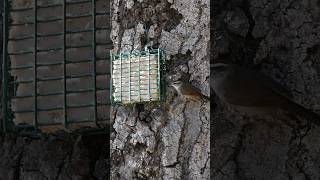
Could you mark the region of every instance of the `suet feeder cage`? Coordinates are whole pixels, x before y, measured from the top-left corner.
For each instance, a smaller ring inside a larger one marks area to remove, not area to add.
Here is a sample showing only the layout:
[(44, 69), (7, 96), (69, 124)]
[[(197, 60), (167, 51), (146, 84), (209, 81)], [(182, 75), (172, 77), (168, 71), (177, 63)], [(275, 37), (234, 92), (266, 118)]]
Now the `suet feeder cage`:
[(106, 132), (110, 116), (109, 82), (110, 76), (109, 51), (112, 47), (112, 43), (109, 37), (111, 28), (110, 17), (110, 1), (102, 0), (4, 0), (3, 29), (2, 98), (2, 131), (17, 131), (26, 134), (33, 134), (39, 132), (76, 131), (84, 129), (92, 131)]
[(111, 75), (112, 73), (111, 83), (110, 87), (112, 88), (111, 93), (111, 102), (114, 104), (122, 104), (145, 103), (155, 101), (163, 101), (165, 97), (164, 75), (165, 65), (165, 55), (163, 50), (159, 49), (153, 49), (151, 50), (141, 51), (137, 51), (130, 53), (111, 54)]

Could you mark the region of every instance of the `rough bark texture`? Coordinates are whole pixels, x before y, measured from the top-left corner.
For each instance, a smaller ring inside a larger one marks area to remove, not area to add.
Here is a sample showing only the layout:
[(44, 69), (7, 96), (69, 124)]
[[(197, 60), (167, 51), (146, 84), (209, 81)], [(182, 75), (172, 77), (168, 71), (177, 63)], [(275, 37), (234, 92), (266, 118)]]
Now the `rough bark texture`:
[(33, 139), (21, 137), (17, 137), (13, 135), (6, 134), (0, 136), (0, 180), (81, 180), (91, 180), (89, 179), (106, 180), (109, 176), (109, 171), (108, 171), (110, 164), (108, 160), (108, 147), (105, 135), (80, 136), (67, 138), (50, 136), (39, 139)]
[[(320, 18), (319, 13), (320, 5), (318, 0), (292, 0), (288, 1), (272, 0), (236, 0), (226, 1), (218, 0), (214, 5), (213, 14), (215, 41), (213, 57), (213, 62), (221, 61), (237, 63), (258, 69), (277, 81), (292, 92), (295, 101), (316, 112), (320, 110), (320, 77), (319, 50), (320, 37), (319, 30)], [(214, 122), (214, 140), (212, 167), (213, 174), (212, 178), (218, 180), (247, 179), (272, 180), (307, 180), (320, 178), (320, 158), (319, 154), (320, 128), (304, 123), (289, 126), (281, 122), (279, 117), (273, 117), (272, 121), (263, 118), (259, 119), (249, 117), (229, 108), (218, 99), (214, 98), (215, 107), (212, 116)]]
[[(209, 101), (189, 102), (183, 101), (176, 95), (174, 90), (167, 86), (167, 98), (165, 102), (140, 105), (116, 106), (113, 110), (113, 131), (111, 135), (111, 155), (112, 161), (111, 176), (113, 180), (120, 179), (209, 179), (209, 139), (210, 135), (209, 122)], [(176, 79), (182, 79), (190, 82), (205, 94), (209, 95), (209, 29), (209, 0), (170, 0), (114, 0), (112, 6), (112, 29), (111, 36), (114, 46), (114, 53), (143, 49), (146, 44), (164, 49), (167, 55), (167, 84)]]

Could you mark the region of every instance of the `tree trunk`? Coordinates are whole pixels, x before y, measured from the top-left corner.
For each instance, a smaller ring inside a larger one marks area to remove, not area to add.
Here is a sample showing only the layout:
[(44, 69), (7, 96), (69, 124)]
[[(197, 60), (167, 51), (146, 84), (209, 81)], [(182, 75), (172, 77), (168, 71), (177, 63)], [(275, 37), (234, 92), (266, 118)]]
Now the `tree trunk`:
[(209, 95), (209, 19), (209, 0), (182, 0), (174, 1), (164, 0), (134, 1), (114, 0), (112, 4), (112, 29), (111, 36), (114, 46), (113, 52), (116, 53), (135, 50), (143, 50), (146, 44), (163, 49), (166, 53), (167, 66), (166, 75), (167, 97), (165, 102), (151, 103), (140, 105), (115, 106), (113, 110), (113, 131), (111, 135), (111, 175), (112, 179), (209, 179), (210, 147), (209, 101), (184, 101), (169, 85), (173, 80), (182, 79), (189, 82), (201, 90), (203, 94)]
[[(213, 62), (223, 61), (249, 66), (263, 72), (281, 84), (292, 93), (295, 101), (314, 111), (319, 110), (320, 94), (320, 81), (319, 46), (320, 38), (318, 25), (320, 21), (319, 10), (320, 6), (318, 1), (313, 0), (307, 1), (236, 0), (227, 1), (219, 0), (214, 3), (213, 15), (215, 39), (213, 53)], [(283, 117), (263, 118), (259, 119), (241, 114), (214, 97), (215, 108), (211, 111), (214, 123), (215, 144), (213, 148), (213, 158), (212, 163), (213, 179), (218, 180), (255, 179), (263, 180), (320, 179), (319, 149), (320, 133), (319, 128), (305, 122), (302, 118), (292, 125), (288, 125), (282, 121)], [(291, 121), (295, 121), (297, 117), (284, 117)]]

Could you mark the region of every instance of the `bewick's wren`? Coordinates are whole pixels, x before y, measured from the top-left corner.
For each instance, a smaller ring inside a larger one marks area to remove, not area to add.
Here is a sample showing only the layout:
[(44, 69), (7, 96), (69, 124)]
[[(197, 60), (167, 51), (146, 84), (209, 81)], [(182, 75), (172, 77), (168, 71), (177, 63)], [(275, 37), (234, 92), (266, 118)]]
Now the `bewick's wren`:
[(248, 69), (240, 66), (229, 64), (218, 63), (211, 65), (210, 69), (212, 74), (211, 83), (211, 89), (215, 92), (217, 96), (225, 102), (229, 104), (238, 106), (242, 107), (257, 108), (264, 108), (272, 110), (280, 109), (293, 114), (301, 117), (318, 125), (320, 125), (320, 115), (317, 114), (294, 102), (290, 98), (290, 94), (281, 86), (271, 79), (267, 77), (262, 74)]
[(202, 94), (200, 90), (189, 83), (188, 82), (176, 81), (172, 83), (171, 86), (173, 86), (177, 92), (182, 98), (186, 100), (197, 101), (203, 99), (209, 99), (208, 97)]

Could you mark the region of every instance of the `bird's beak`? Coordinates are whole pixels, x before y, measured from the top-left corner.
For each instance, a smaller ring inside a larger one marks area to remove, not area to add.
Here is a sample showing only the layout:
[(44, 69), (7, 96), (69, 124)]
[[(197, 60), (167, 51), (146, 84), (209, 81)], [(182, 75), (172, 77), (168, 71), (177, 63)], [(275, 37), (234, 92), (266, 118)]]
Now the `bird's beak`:
[(174, 82), (172, 82), (171, 81), (170, 86), (174, 86), (176, 84), (175, 80)]

